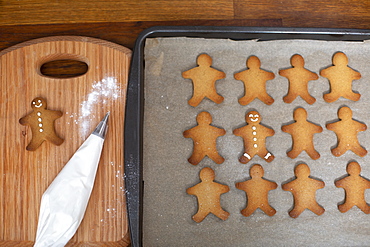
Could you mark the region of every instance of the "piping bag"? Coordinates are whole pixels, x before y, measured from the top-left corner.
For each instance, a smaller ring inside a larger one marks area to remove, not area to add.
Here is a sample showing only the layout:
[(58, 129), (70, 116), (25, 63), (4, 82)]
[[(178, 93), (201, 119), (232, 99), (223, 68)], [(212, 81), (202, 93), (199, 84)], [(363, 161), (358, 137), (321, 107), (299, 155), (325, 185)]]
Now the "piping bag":
[(43, 247), (47, 246), (62, 247), (71, 239), (77, 230), (84, 216), (94, 183), (97, 169), (107, 130), (108, 112), (96, 128), (75, 153), (46, 190), (42, 196), (38, 223), (35, 243), (33, 247)]

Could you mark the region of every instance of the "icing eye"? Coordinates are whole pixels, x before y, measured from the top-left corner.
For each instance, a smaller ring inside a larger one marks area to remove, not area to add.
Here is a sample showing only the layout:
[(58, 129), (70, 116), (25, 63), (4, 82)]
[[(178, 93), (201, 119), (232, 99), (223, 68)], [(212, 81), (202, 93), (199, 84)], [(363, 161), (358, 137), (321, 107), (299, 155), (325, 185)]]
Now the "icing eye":
[(257, 114), (253, 116), (256, 118), (258, 118), (260, 116)]
[(41, 103), (43, 101), (39, 100), (38, 99), (38, 103)]
[(249, 117), (252, 118), (253, 116), (253, 114), (250, 114)]

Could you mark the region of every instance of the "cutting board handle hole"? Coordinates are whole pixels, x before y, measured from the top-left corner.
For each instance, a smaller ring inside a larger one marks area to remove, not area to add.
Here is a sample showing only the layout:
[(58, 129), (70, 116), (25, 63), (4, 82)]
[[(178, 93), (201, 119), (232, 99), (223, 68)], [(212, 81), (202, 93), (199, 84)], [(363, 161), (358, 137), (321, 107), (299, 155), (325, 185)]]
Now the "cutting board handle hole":
[(64, 54), (58, 54), (56, 55), (49, 56), (40, 60), (37, 67), (38, 71), (40, 75), (52, 78), (60, 79), (64, 79), (78, 77), (83, 75), (87, 73), (89, 69), (88, 60), (85, 58), (80, 56)]

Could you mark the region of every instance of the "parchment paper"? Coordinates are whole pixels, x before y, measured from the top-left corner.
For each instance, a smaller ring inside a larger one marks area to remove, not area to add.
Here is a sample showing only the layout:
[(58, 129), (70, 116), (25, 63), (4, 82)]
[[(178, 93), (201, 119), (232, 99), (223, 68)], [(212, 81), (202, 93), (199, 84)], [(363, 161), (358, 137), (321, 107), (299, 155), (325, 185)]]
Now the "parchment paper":
[[(337, 111), (342, 106), (349, 106), (353, 111), (353, 118), (370, 125), (370, 44), (365, 42), (333, 42), (306, 40), (258, 41), (238, 41), (214, 39), (183, 38), (163, 38), (147, 39), (145, 50), (145, 100), (144, 155), (144, 246), (325, 246), (361, 246), (370, 245), (370, 217), (356, 207), (345, 213), (339, 211), (336, 206), (344, 200), (344, 190), (335, 187), (334, 181), (346, 175), (346, 166), (351, 161), (360, 162), (363, 177), (370, 178), (370, 154), (362, 158), (350, 151), (339, 157), (332, 156), (330, 149), (338, 144), (335, 133), (325, 128), (326, 123), (338, 120)], [(362, 74), (362, 78), (353, 82), (353, 90), (363, 95), (359, 101), (355, 102), (342, 98), (333, 103), (326, 103), (323, 99), (323, 93), (328, 92), (330, 88), (328, 80), (322, 77), (309, 83), (309, 93), (318, 100), (311, 106), (300, 98), (289, 104), (284, 103), (282, 99), (288, 92), (288, 79), (278, 75), (278, 70), (291, 67), (290, 59), (293, 54), (301, 54), (305, 60), (305, 68), (318, 74), (320, 70), (332, 65), (332, 55), (339, 51), (343, 52), (349, 57), (349, 66)], [(281, 189), (281, 185), (294, 177), (294, 167), (300, 163), (306, 163), (310, 168), (312, 177), (323, 180), (326, 184), (325, 188), (318, 190), (316, 196), (318, 203), (326, 209), (325, 214), (318, 216), (306, 209), (296, 220), (287, 215), (293, 204), (293, 197), (291, 193)], [(216, 176), (215, 181), (229, 186), (231, 191), (221, 196), (221, 206), (232, 215), (224, 222), (213, 215), (208, 215), (202, 223), (195, 223), (191, 218), (197, 211), (197, 197), (186, 194), (186, 189), (200, 182), (199, 171), (205, 167), (210, 167), (215, 170)], [(212, 125), (224, 128), (227, 132), (225, 136), (218, 138), (217, 145), (220, 154), (227, 160), (219, 166), (207, 157), (196, 167), (186, 161), (191, 156), (193, 145), (192, 140), (183, 137), (183, 131), (196, 126), (196, 115), (202, 111), (208, 111), (213, 117)], [(205, 52), (213, 58), (213, 67), (226, 73), (226, 78), (216, 82), (217, 91), (225, 98), (224, 102), (218, 105), (207, 99), (195, 108), (188, 105), (187, 101), (192, 97), (192, 80), (182, 78), (181, 73), (196, 66), (196, 57)], [(262, 115), (262, 124), (275, 130), (275, 135), (266, 139), (267, 149), (275, 155), (275, 160), (269, 164), (257, 156), (247, 164), (242, 164), (237, 161), (243, 150), (242, 138), (232, 135), (233, 130), (245, 125), (245, 114), (254, 108)], [(246, 205), (245, 192), (235, 188), (235, 183), (249, 179), (249, 169), (254, 164), (261, 164), (265, 171), (264, 178), (278, 183), (278, 189), (269, 192), (269, 203), (278, 212), (271, 218), (258, 209), (251, 217), (244, 217), (240, 212)], [(323, 127), (323, 132), (314, 136), (315, 147), (322, 157), (314, 161), (304, 151), (295, 159), (291, 159), (285, 154), (292, 146), (291, 136), (281, 131), (281, 126), (293, 122), (293, 110), (298, 107), (302, 107), (308, 111), (308, 120)], [(244, 95), (244, 83), (234, 79), (234, 74), (246, 69), (246, 59), (253, 54), (260, 58), (262, 68), (275, 74), (275, 79), (267, 82), (267, 91), (276, 101), (269, 107), (257, 99), (247, 106), (240, 106), (237, 99)], [(368, 130), (357, 135), (362, 146), (370, 150), (370, 131)], [(366, 200), (370, 201), (370, 192), (366, 192)]]

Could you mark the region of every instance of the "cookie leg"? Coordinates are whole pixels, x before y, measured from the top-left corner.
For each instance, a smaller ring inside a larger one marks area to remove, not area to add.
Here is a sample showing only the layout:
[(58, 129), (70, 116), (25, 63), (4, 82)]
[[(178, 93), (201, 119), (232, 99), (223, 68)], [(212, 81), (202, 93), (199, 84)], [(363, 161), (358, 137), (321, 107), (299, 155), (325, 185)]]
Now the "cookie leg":
[(325, 209), (318, 204), (316, 203), (315, 202), (314, 206), (310, 207), (309, 209), (313, 212), (318, 215), (322, 215), (325, 211)]
[(261, 101), (268, 105), (272, 105), (270, 104), (274, 103), (274, 99), (266, 93), (264, 93), (258, 97)]
[(296, 218), (303, 212), (305, 208), (303, 207), (295, 206), (289, 213), (290, 217), (295, 218)]
[(357, 146), (352, 147), (352, 149), (351, 149), (353, 152), (361, 157), (363, 157), (367, 154), (367, 150), (363, 148), (358, 144)]
[(347, 202), (344, 203), (339, 205), (338, 206), (338, 210), (343, 213), (344, 213), (351, 209), (354, 205), (355, 204), (351, 205)]
[(306, 153), (314, 160), (318, 159), (319, 157), (320, 159), (320, 155), (315, 149), (311, 148), (310, 149), (306, 149)]
[(33, 151), (37, 149), (44, 141), (44, 139), (38, 138), (32, 138), (30, 142), (26, 148), (29, 151)]
[(226, 220), (229, 216), (230, 214), (226, 211), (225, 211), (221, 208), (216, 209), (218, 210), (214, 210), (211, 212), (219, 218), (223, 220)]
[(188, 104), (194, 107), (198, 106), (203, 99), (205, 97), (197, 95), (193, 95), (193, 96), (188, 102)]
[(252, 156), (247, 153), (244, 153), (239, 159), (240, 162), (244, 164), (248, 163), (252, 158)]
[(267, 150), (265, 149), (266, 150), (262, 150), (257, 154), (266, 161), (269, 162), (273, 161), (275, 157)]
[(365, 214), (370, 214), (370, 206), (365, 202), (362, 203), (357, 205)]
[(260, 207), (262, 211), (266, 213), (268, 216), (272, 216), (276, 214), (276, 210), (267, 203), (265, 203)]
[(357, 93), (352, 92), (348, 92), (345, 96), (344, 94), (344, 97), (353, 101), (358, 101), (360, 99), (361, 95)]
[(241, 211), (241, 214), (246, 217), (250, 216), (257, 208), (255, 207), (250, 207), (249, 205)]
[(53, 135), (49, 137), (48, 136), (47, 140), (54, 144), (58, 146), (62, 144), (62, 143), (65, 141), (56, 135)]
[(291, 158), (291, 159), (295, 159), (302, 151), (302, 150), (297, 148), (293, 145), (292, 151), (291, 149), (288, 153), (287, 151), (287, 156)]
[(345, 147), (341, 147), (339, 144), (337, 147), (332, 149), (331, 151), (334, 156), (338, 157), (344, 154), (347, 150)]
[(288, 93), (287, 95), (283, 97), (283, 101), (286, 103), (292, 103), (296, 98), (298, 96), (289, 92)]
[(248, 96), (246, 95), (244, 96), (238, 100), (239, 104), (245, 106), (243, 105), (247, 105), (252, 102), (255, 98), (254, 96)]
[(325, 101), (329, 103), (333, 102), (339, 99), (340, 97), (341, 96), (335, 93), (329, 93), (328, 94), (324, 94), (324, 96), (323, 97)]
[(194, 150), (192, 155), (191, 156), (190, 158), (189, 156), (188, 162), (192, 164), (192, 165), (196, 165), (200, 163), (201, 161), (201, 160), (206, 156), (201, 153), (199, 152), (201, 151)]
[(221, 164), (223, 163), (225, 159), (216, 152), (217, 153), (214, 153), (208, 154), (208, 157), (213, 160), (216, 164)]
[(301, 98), (305, 100), (308, 104), (312, 104), (315, 103), (316, 99), (309, 94), (308, 93), (306, 94), (301, 95)]
[(210, 213), (202, 210), (199, 210), (195, 215), (194, 214), (192, 218), (195, 222), (199, 223), (203, 221), (205, 217)]
[(215, 94), (209, 95), (207, 97), (214, 102), (218, 104), (219, 104), (224, 101), (224, 97), (216, 93)]

